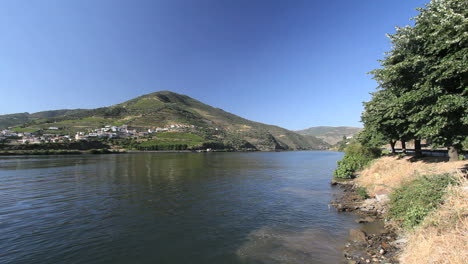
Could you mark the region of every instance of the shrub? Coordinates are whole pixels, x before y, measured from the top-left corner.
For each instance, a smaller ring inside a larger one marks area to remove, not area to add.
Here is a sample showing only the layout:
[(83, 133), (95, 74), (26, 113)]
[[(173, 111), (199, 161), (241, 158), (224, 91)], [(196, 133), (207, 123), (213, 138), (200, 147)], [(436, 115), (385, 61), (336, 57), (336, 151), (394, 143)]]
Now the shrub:
[(364, 199), (370, 198), (369, 197), (369, 196), (367, 192), (366, 188), (362, 187), (358, 187), (356, 190), (357, 194)]
[(349, 145), (345, 150), (345, 155), (342, 160), (338, 161), (338, 165), (336, 170), (334, 172), (334, 177), (348, 179), (352, 178), (355, 172), (360, 170), (370, 163), (373, 159), (378, 158), (381, 154), (381, 150), (378, 148), (366, 147), (358, 143)]
[(395, 190), (391, 197), (389, 214), (390, 218), (394, 219), (402, 226), (406, 228), (412, 228), (420, 223), (428, 213), (439, 206), (449, 184), (455, 184), (457, 181), (449, 174), (440, 174), (442, 175), (423, 176)]

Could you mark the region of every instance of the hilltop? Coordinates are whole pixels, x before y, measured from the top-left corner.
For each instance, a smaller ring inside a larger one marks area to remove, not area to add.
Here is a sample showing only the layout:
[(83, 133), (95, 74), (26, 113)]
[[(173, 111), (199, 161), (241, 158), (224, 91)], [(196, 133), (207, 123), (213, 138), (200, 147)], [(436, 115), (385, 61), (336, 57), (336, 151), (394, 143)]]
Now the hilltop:
[(314, 136), (317, 138), (321, 139), (331, 145), (334, 145), (343, 139), (343, 136), (349, 137), (359, 132), (363, 128), (353, 127), (348, 127), (342, 126), (338, 127), (326, 126), (319, 126), (315, 127), (311, 127), (306, 129), (295, 131), (297, 133), (303, 135), (307, 135)]
[[(261, 151), (323, 149), (329, 146), (326, 142), (312, 136), (304, 136), (280, 127), (251, 121), (217, 108), (205, 104), (188, 96), (168, 91), (162, 91), (144, 95), (113, 106), (91, 109), (56, 110), (40, 112), (31, 114), (27, 113), (19, 113), (0, 116), (0, 130), (9, 127), (14, 131), (23, 132), (41, 131), (45, 133), (66, 133), (73, 134), (77, 132), (90, 130), (106, 126), (119, 126), (124, 124), (134, 129), (141, 131), (174, 125), (189, 126), (198, 128), (186, 131), (197, 136), (197, 142), (220, 143), (231, 146), (235, 149), (252, 149)], [(51, 132), (50, 127), (59, 128)]]

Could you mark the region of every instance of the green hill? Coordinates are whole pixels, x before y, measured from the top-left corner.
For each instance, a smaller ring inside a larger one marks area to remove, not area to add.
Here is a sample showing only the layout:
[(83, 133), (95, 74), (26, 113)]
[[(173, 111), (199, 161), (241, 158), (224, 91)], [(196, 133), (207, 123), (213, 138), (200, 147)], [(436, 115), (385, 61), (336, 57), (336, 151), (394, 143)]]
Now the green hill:
[[(40, 130), (52, 133), (73, 133), (89, 129), (102, 127), (106, 125), (120, 125), (125, 124), (139, 130), (145, 130), (150, 128), (165, 127), (175, 124), (193, 125), (197, 127), (192, 132), (203, 138), (200, 142), (211, 142), (227, 144), (237, 149), (254, 149), (263, 151), (321, 149), (326, 148), (330, 145), (315, 137), (305, 137), (281, 127), (264, 124), (248, 120), (227, 112), (221, 109), (212, 107), (190, 97), (168, 91), (162, 91), (141, 96), (113, 106), (93, 109), (81, 109), (48, 111), (30, 114), (26, 113), (13, 114), (0, 116), (0, 128), (14, 127), (13, 130), (25, 130), (29, 131)], [(49, 126), (59, 127), (60, 131), (46, 131)]]
[(12, 114), (0, 115), (0, 129), (5, 129), (9, 127), (13, 127), (19, 125), (27, 126), (30, 123), (35, 123), (43, 121), (46, 122), (50, 119), (57, 118), (62, 118), (68, 115), (75, 114), (80, 112), (87, 111), (83, 109), (76, 109), (70, 110), (64, 109), (62, 110), (57, 110), (37, 112), (32, 114), (26, 112), (24, 113), (16, 113)]
[(342, 140), (344, 136), (352, 136), (360, 131), (363, 128), (353, 127), (347, 127), (343, 126), (339, 127), (323, 126), (319, 126), (317, 127), (313, 127), (302, 130), (296, 131), (295, 132), (302, 135), (307, 135), (314, 136), (317, 138), (321, 139), (331, 145), (333, 145)]

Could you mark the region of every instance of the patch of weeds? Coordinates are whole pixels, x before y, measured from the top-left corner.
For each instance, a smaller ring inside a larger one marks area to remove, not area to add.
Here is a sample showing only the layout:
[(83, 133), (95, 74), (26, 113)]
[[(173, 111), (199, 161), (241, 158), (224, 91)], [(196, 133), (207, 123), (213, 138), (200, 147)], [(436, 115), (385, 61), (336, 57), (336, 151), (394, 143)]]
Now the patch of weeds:
[(382, 150), (382, 155), (390, 155), (391, 153), (391, 151), (384, 149), (386, 150)]
[(362, 198), (364, 199), (368, 199), (369, 197), (368, 193), (367, 192), (366, 188), (362, 187), (358, 187), (356, 190), (357, 194)]
[(423, 176), (410, 182), (410, 183), (395, 190), (391, 196), (390, 205), (389, 216), (401, 224), (405, 228), (411, 229), (421, 223), (426, 216), (433, 210), (439, 206), (446, 191), (448, 185), (457, 183), (456, 179), (448, 173), (439, 175)]

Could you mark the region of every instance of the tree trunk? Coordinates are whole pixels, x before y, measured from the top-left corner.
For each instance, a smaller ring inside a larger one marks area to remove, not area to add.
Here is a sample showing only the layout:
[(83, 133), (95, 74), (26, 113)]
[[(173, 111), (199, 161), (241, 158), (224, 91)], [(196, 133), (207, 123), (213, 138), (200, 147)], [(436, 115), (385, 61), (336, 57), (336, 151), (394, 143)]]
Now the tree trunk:
[(405, 140), (401, 140), (401, 143), (402, 153), (405, 153), (406, 155), (406, 141)]
[(421, 144), (421, 140), (417, 139), (414, 140), (415, 157), (419, 157), (418, 158), (422, 156)]
[(396, 141), (390, 140), (391, 152), (393, 154), (395, 154), (395, 147)]
[(449, 160), (450, 162), (454, 161), (458, 161), (459, 155), (458, 149), (456, 148), (457, 147), (452, 145), (448, 147), (448, 152)]

